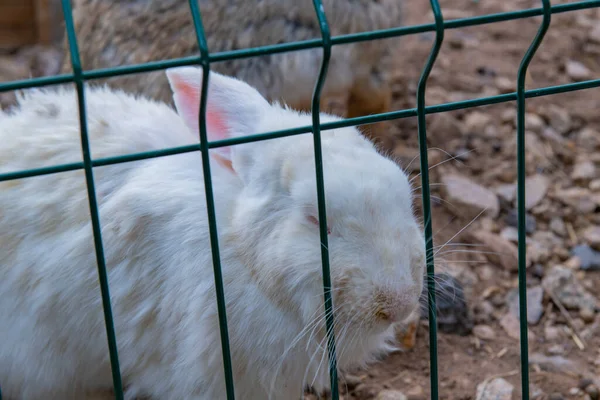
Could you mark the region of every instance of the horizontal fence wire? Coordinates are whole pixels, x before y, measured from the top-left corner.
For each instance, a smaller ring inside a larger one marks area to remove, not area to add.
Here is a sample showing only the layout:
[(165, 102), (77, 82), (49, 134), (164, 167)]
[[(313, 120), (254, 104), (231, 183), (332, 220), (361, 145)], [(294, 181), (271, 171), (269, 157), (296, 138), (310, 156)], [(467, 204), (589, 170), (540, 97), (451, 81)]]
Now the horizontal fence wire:
[(522, 400), (529, 400), (529, 376), (527, 298), (526, 271), (526, 218), (525, 195), (526, 172), (525, 145), (525, 85), (527, 69), (537, 50), (541, 44), (550, 24), (551, 18), (550, 0), (541, 0), (543, 7), (543, 19), (538, 31), (522, 60), (518, 69), (517, 86), (517, 205), (518, 227), (518, 294), (520, 318), (520, 349)]
[[(158, 61), (135, 65), (83, 71), (79, 57), (70, 1), (62, 0), (63, 9), (73, 72), (69, 74), (0, 83), (0, 92), (75, 82), (79, 107), (83, 162), (78, 162), (0, 174), (0, 181), (16, 179), (82, 169), (85, 173), (112, 372), (115, 397), (121, 400), (123, 395), (117, 348), (94, 184), (93, 167), (102, 166), (197, 151), (201, 152), (202, 156), (214, 273), (223, 356), (227, 398), (234, 399), (234, 385), (228, 337), (225, 301), (222, 279), (210, 168), (209, 149), (309, 133), (313, 134), (314, 143), (322, 262), (330, 378), (333, 400), (338, 398), (337, 373), (329, 264), (324, 187), (321, 146), (321, 132), (337, 128), (361, 125), (409, 117), (417, 117), (423, 194), (424, 232), (426, 242), (430, 340), (431, 398), (437, 400), (438, 390), (434, 266), (425, 115), (514, 101), (517, 103), (517, 164), (518, 256), (522, 399), (529, 399), (528, 346), (526, 315), (525, 171), (525, 99), (599, 87), (600, 79), (534, 89), (525, 90), (526, 71), (550, 24), (552, 14), (600, 7), (600, 0), (591, 0), (551, 6), (549, 0), (541, 0), (543, 7), (444, 21), (438, 0), (430, 0), (435, 23), (335, 36), (331, 35), (321, 0), (313, 0), (322, 38), (239, 50), (209, 53), (197, 0), (189, 1), (201, 56)], [(84, 90), (84, 81), (159, 70), (184, 65), (201, 65), (203, 69), (203, 82), (200, 105), (200, 140), (198, 144), (98, 159), (91, 159), (87, 129)], [(256, 134), (223, 140), (208, 142), (205, 121), (207, 90), (211, 63), (285, 52), (302, 50), (321, 47), (324, 57), (314, 90), (312, 104), (312, 125), (286, 130)], [(417, 107), (401, 110), (321, 124), (319, 117), (320, 94), (325, 80), (332, 46), (365, 41), (397, 37), (435, 31), (435, 41), (419, 81), (417, 92)], [(425, 106), (425, 91), (428, 78), (442, 44), (445, 30), (527, 18), (543, 15), (540, 28), (520, 64), (515, 92), (499, 95), (429, 106)]]
[(99, 217), (99, 213), (94, 183), (87, 126), (84, 85), (84, 81), (81, 76), (82, 71), (71, 8), (70, 0), (62, 0), (62, 5), (66, 28), (70, 55), (77, 95), (79, 112), (81, 142), (85, 175), (92, 227), (102, 301), (109, 352), (114, 391), (117, 400), (123, 400), (123, 391), (119, 364), (116, 338), (109, 291), (109, 286)]

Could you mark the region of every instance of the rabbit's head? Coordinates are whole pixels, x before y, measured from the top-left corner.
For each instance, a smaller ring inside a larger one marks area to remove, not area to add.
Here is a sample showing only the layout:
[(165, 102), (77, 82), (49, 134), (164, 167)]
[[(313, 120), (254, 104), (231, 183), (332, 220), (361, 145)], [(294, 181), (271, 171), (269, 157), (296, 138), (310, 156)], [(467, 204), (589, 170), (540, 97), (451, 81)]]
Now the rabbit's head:
[[(391, 324), (404, 322), (418, 306), (423, 283), (425, 261), (424, 238), (413, 213), (411, 188), (407, 177), (395, 163), (379, 154), (371, 143), (354, 128), (340, 128), (322, 131), (322, 152), (332, 290), (338, 339), (342, 343), (351, 339), (356, 347), (389, 334)], [(302, 134), (211, 149), (215, 161), (237, 175), (242, 183), (221, 245), (235, 247), (252, 280), (274, 304), (290, 313), (303, 326), (313, 325), (319, 339), (324, 336), (322, 262), (313, 134)], [(254, 89), (239, 80), (210, 72), (206, 117), (208, 138), (212, 141), (311, 125), (311, 116), (268, 102)], [(180, 67), (166, 71), (178, 111), (191, 130), (197, 132), (202, 69), (194, 67)], [(336, 122), (338, 118), (321, 113), (321, 122)]]

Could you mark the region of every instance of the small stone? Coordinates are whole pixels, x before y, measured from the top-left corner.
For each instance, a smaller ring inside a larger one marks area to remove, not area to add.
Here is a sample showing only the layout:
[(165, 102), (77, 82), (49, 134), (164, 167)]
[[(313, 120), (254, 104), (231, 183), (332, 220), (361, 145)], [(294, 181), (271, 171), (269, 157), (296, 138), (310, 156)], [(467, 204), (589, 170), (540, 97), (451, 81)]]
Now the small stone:
[(591, 75), (591, 71), (582, 63), (574, 60), (568, 60), (565, 65), (566, 72), (569, 77), (575, 81), (581, 81), (585, 80), (590, 79)]
[(600, 249), (600, 226), (592, 226), (585, 230), (583, 234), (584, 238), (591, 247), (597, 250)]
[(590, 42), (600, 44), (600, 25), (598, 25), (596, 24), (594, 28), (590, 31), (588, 35), (588, 39)]
[(547, 353), (550, 355), (560, 355), (565, 353), (565, 349), (564, 346), (557, 344), (548, 348)]
[(502, 378), (496, 378), (489, 381), (487, 380), (481, 383), (477, 386), (476, 393), (476, 400), (512, 400), (513, 396), (514, 386), (504, 379)]
[(500, 77), (502, 76), (495, 78), (495, 84), (497, 88), (500, 92), (504, 94), (509, 93), (516, 91), (516, 82), (515, 82), (510, 79), (506, 77)]
[(589, 190), (585, 188), (575, 187), (570, 187), (572, 188), (556, 191), (555, 195), (558, 200), (567, 205), (579, 211), (579, 214), (588, 214), (594, 212), (597, 206), (597, 201)]
[(590, 190), (595, 191), (596, 191), (600, 190), (600, 179), (596, 179), (592, 181), (591, 181), (588, 186)]
[(557, 340), (561, 338), (562, 334), (562, 330), (555, 326), (545, 326), (544, 329), (544, 336), (546, 340), (552, 342)]
[(487, 325), (476, 325), (473, 329), (473, 334), (477, 337), (484, 340), (491, 340), (495, 338), (496, 336), (494, 329)]
[(594, 322), (595, 318), (595, 313), (593, 309), (586, 307), (580, 309), (579, 314), (580, 318), (586, 323), (590, 323)]
[(402, 392), (395, 390), (384, 390), (380, 392), (379, 392), (376, 398), (376, 400), (407, 400), (407, 396)]
[(344, 384), (350, 391), (357, 387), (363, 381), (363, 377), (349, 374), (347, 374), (343, 376), (343, 382)]
[(597, 176), (595, 164), (589, 161), (585, 161), (575, 165), (571, 175), (571, 179), (579, 181), (587, 181), (592, 179)]
[(570, 131), (572, 127), (572, 120), (569, 113), (566, 109), (559, 107), (555, 105), (550, 105), (547, 111), (547, 115), (546, 115), (549, 120), (549, 125), (553, 128), (559, 133), (563, 135)]
[(551, 393), (548, 398), (550, 400), (565, 400), (564, 397), (561, 393), (555, 392), (553, 393)]
[(415, 386), (406, 392), (406, 394), (407, 400), (424, 400), (426, 399), (425, 395), (424, 390), (421, 386)]
[(465, 118), (464, 123), (464, 134), (481, 134), (484, 130), (490, 123), (491, 119), (490, 115), (483, 113), (479, 111), (473, 111), (468, 114)]
[(598, 305), (595, 297), (585, 290), (583, 286), (576, 277), (573, 271), (563, 266), (557, 265), (549, 270), (542, 281), (542, 285), (545, 291), (554, 293), (567, 309), (573, 309), (578, 310), (584, 308), (596, 309)]
[(507, 226), (500, 232), (500, 236), (507, 240), (511, 242), (516, 243), (518, 242), (518, 230), (515, 228), (511, 226)]
[(516, 185), (512, 184), (502, 184), (495, 188), (495, 193), (503, 199), (509, 203), (511, 203), (515, 200), (516, 196)]
[(587, 378), (582, 378), (578, 384), (578, 388), (582, 390), (585, 390), (589, 385), (593, 384), (593, 381), (591, 379)]
[(525, 205), (528, 210), (532, 208), (538, 204), (545, 196), (549, 187), (549, 178), (539, 174), (526, 178), (526, 188)]
[[(527, 317), (528, 323), (534, 325), (538, 323), (544, 311), (542, 303), (543, 297), (543, 288), (540, 286), (535, 286), (533, 287), (527, 288)], [(507, 303), (510, 311), (516, 318), (520, 317), (519, 299), (518, 294), (518, 289), (514, 289), (507, 293)]]
[(455, 174), (451, 175), (450, 174), (442, 176), (442, 182), (448, 201), (459, 209), (462, 217), (473, 219), (485, 209), (484, 213), (493, 218), (497, 216), (499, 212), (499, 202), (497, 196), (490, 190), (482, 186), (463, 176)]
[(580, 394), (581, 390), (579, 388), (575, 387), (569, 390), (569, 394), (573, 396), (575, 396), (579, 394)]
[(478, 230), (471, 234), (474, 240), (485, 245), (489, 250), (484, 254), (490, 263), (502, 266), (505, 270), (514, 271), (518, 270), (518, 259), (517, 257), (518, 249), (516, 245), (500, 236), (483, 230)]
[(593, 249), (587, 244), (582, 244), (575, 247), (571, 250), (571, 254), (578, 259), (579, 268), (583, 270), (600, 270), (600, 252)]
[(513, 314), (509, 313), (503, 316), (499, 321), (501, 326), (505, 331), (508, 335), (510, 337), (514, 339), (519, 340), (520, 336), (520, 324), (518, 319)]
[(535, 264), (532, 269), (532, 275), (537, 278), (541, 280), (544, 276), (544, 269), (543, 265), (539, 264)]
[(549, 227), (551, 231), (558, 235), (558, 236), (563, 237), (567, 236), (568, 232), (567, 231), (566, 225), (563, 219), (559, 217), (553, 217), (550, 222)]
[(540, 133), (544, 127), (545, 126), (545, 122), (544, 121), (539, 115), (531, 113), (526, 113), (525, 116), (525, 125), (527, 129), (531, 131), (536, 133)]
[(492, 320), (492, 316), (494, 312), (494, 307), (490, 302), (486, 301), (480, 301), (475, 304), (473, 309), (474, 319), (476, 322), (482, 324), (490, 322)]
[[(508, 213), (505, 219), (506, 224), (512, 227), (518, 228), (518, 213), (517, 209), (511, 209)], [(525, 228), (527, 234), (533, 234), (536, 229), (536, 221), (534, 217), (530, 214), (526, 213), (525, 216)]]

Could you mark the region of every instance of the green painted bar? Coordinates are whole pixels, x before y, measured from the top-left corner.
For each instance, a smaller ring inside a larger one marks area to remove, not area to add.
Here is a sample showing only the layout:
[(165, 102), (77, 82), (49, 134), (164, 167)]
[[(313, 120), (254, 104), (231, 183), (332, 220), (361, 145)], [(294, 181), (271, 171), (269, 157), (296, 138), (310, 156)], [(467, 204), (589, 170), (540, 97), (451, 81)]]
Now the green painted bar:
[(433, 67), (444, 39), (444, 21), (438, 0), (429, 0), (435, 20), (436, 33), (433, 47), (419, 79), (417, 90), (417, 102), (418, 134), (422, 188), (422, 197), (427, 273), (426, 283), (428, 291), (430, 358), (430, 374), (431, 400), (437, 400), (439, 396), (439, 391), (437, 339), (437, 324), (435, 288), (435, 272), (431, 206), (427, 146), (425, 102), (425, 92), (428, 78)]
[(518, 264), (519, 296), (520, 324), (520, 350), (521, 368), (522, 400), (529, 400), (529, 372), (527, 304), (526, 267), (526, 218), (525, 195), (526, 174), (525, 157), (525, 82), (527, 69), (541, 43), (548, 29), (551, 19), (550, 0), (541, 0), (543, 5), (543, 18), (542, 23), (534, 39), (522, 60), (518, 70), (517, 87), (517, 200), (518, 222)]
[(339, 396), (334, 324), (333, 302), (331, 294), (332, 290), (329, 257), (325, 191), (324, 187), (323, 164), (321, 142), (320, 119), (320, 96), (326, 78), (332, 47), (330, 30), (321, 0), (312, 0), (317, 16), (322, 37), (323, 58), (318, 77), (313, 93), (312, 104), (312, 129), (314, 141), (314, 148), (318, 206), (318, 210), (322, 264), (322, 268), (324, 295), (325, 317), (331, 393), (331, 400), (338, 400)]
[(227, 400), (235, 400), (232, 362), (231, 359), (229, 338), (227, 325), (226, 306), (220, 254), (218, 242), (218, 235), (212, 181), (206, 123), (206, 113), (210, 67), (209, 52), (197, 0), (189, 0), (197, 41), (201, 54), (201, 62), (203, 73), (199, 115), (200, 139), (200, 146), (202, 154), (203, 175), (205, 184), (205, 191), (213, 265), (221, 342)]
[(94, 241), (105, 322), (109, 351), (114, 392), (117, 400), (123, 400), (123, 391), (119, 363), (114, 323), (111, 306), (108, 279), (101, 233), (101, 229), (93, 175), (87, 127), (84, 86), (84, 81), (81, 76), (82, 71), (71, 9), (70, 0), (62, 0), (63, 13), (68, 37), (69, 48), (74, 75), (78, 101), (83, 160), (87, 187)]

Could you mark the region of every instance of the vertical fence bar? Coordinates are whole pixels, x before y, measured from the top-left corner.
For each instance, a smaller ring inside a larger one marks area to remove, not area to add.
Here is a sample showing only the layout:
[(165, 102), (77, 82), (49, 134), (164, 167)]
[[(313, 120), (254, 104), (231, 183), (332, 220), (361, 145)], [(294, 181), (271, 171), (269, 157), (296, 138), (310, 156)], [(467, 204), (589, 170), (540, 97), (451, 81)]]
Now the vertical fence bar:
[(72, 15), (70, 0), (62, 0), (62, 5), (72, 65), (78, 100), (80, 125), (82, 151), (93, 233), (98, 270), (109, 350), (114, 391), (116, 400), (123, 400), (123, 394), (116, 339), (115, 330), (111, 306), (108, 280), (99, 218), (99, 214), (95, 190), (87, 127), (84, 87), (81, 64)]
[(525, 159), (525, 84), (527, 68), (544, 37), (551, 21), (550, 0), (541, 0), (543, 7), (543, 18), (542, 23), (535, 37), (523, 58), (519, 67), (517, 82), (517, 201), (518, 223), (518, 267), (519, 289), (520, 331), (521, 382), (522, 386), (522, 400), (529, 400), (529, 380), (527, 302), (526, 269), (526, 222), (525, 189), (526, 170)]
[(210, 235), (218, 313), (222, 350), (227, 399), (235, 400), (234, 384), (227, 322), (225, 298), (218, 238), (217, 226), (213, 191), (206, 123), (206, 114), (210, 68), (209, 52), (199, 8), (197, 0), (189, 0), (195, 31), (201, 55), (201, 64), (203, 72), (203, 77), (200, 102), (199, 118), (200, 136), (200, 145), (202, 156), (203, 173)]
[(425, 102), (426, 84), (444, 39), (444, 20), (438, 0), (430, 0), (431, 6), (435, 20), (436, 30), (435, 41), (418, 83), (417, 96), (418, 133), (419, 145), (422, 188), (422, 196), (424, 223), (424, 231), (426, 242), (427, 280), (429, 311), (430, 358), (430, 372), (431, 400), (438, 400), (438, 390), (437, 327), (435, 288), (435, 272), (433, 243), (432, 220), (430, 194), (429, 173), (427, 149)]
[(337, 364), (334, 326), (333, 303), (331, 293), (332, 289), (330, 271), (325, 196), (320, 124), (320, 96), (325, 81), (331, 54), (331, 36), (329, 27), (321, 0), (313, 0), (314, 8), (319, 22), (319, 26), (322, 38), (323, 59), (313, 94), (312, 103), (312, 116), (316, 177), (320, 236), (324, 293), (324, 302), (326, 317), (327, 348), (329, 361), (329, 369), (332, 400), (338, 400), (339, 396), (337, 377)]

